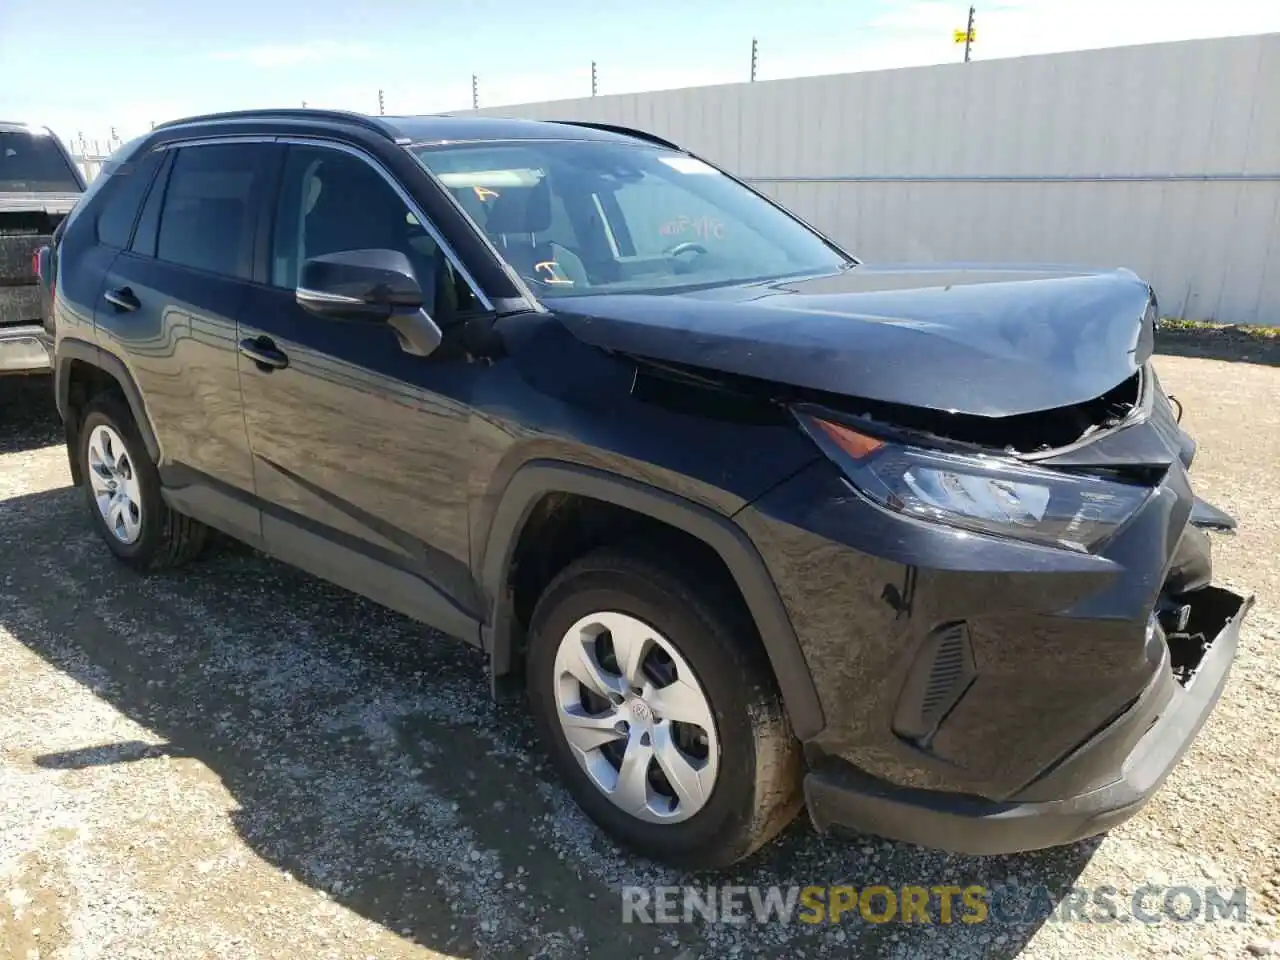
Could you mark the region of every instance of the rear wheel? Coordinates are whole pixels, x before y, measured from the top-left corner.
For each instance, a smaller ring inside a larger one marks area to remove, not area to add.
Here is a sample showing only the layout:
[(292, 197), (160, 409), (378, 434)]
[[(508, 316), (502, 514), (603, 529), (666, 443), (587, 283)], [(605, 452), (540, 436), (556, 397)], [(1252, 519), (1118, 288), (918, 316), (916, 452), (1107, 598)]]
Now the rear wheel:
[(79, 430), (80, 468), (92, 522), (110, 549), (121, 560), (140, 570), (154, 570), (175, 566), (197, 556), (206, 541), (207, 527), (172, 510), (161, 498), (158, 472), (148, 453), (126, 404), (111, 394), (101, 394), (90, 402)]
[(685, 868), (725, 867), (751, 853), (781, 830), (799, 810), (799, 754), (766, 662), (748, 623), (726, 612), (734, 608), (716, 590), (651, 559), (605, 549), (576, 562), (558, 575), (541, 597), (532, 619), (526, 678), (531, 706), (552, 758), (580, 807), (616, 840), (642, 855)]

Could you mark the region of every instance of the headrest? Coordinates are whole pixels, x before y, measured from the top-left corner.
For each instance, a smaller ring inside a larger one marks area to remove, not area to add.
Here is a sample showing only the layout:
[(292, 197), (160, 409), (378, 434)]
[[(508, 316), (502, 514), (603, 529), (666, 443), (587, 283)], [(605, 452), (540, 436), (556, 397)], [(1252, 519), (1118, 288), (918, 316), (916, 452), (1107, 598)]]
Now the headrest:
[(500, 194), (489, 209), (484, 225), (487, 233), (494, 234), (521, 234), (538, 233), (549, 229), (551, 224), (551, 210), (549, 181), (544, 177), (532, 188), (503, 188)]

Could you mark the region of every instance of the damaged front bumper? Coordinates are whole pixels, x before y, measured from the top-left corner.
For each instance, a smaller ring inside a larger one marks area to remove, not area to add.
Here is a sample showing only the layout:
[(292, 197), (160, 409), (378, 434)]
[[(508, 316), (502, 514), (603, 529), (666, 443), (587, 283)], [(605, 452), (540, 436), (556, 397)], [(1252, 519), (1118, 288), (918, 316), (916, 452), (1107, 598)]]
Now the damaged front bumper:
[(902, 787), (880, 781), (835, 758), (812, 770), (805, 778), (804, 791), (809, 814), (819, 831), (838, 825), (911, 843), (967, 854), (1002, 854), (1066, 844), (1104, 832), (1132, 816), (1154, 794), (1188, 748), (1220, 697), (1236, 652), (1240, 626), (1254, 600), (1210, 585), (1181, 598), (1190, 609), (1178, 634), (1167, 638), (1158, 623), (1153, 624), (1148, 655), (1161, 661), (1150, 684), (1127, 710), (1017, 795), (1003, 803), (951, 793)]

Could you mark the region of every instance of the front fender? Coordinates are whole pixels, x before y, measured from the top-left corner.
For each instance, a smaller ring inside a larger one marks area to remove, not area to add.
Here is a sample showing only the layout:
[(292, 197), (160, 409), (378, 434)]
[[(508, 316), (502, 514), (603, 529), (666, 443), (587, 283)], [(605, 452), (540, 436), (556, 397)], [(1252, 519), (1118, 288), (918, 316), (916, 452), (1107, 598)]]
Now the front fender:
[(825, 724), (817, 693), (791, 623), (777, 591), (754, 544), (736, 523), (708, 508), (668, 492), (602, 470), (550, 460), (534, 460), (517, 469), (501, 495), (478, 563), (480, 586), (491, 611), (480, 634), (495, 678), (510, 671), (512, 652), (519, 637), (507, 590), (508, 574), (521, 531), (535, 505), (548, 493), (563, 493), (595, 498), (640, 513), (696, 537), (712, 548), (728, 568), (753, 617), (781, 691), (795, 734), (803, 741), (816, 736)]

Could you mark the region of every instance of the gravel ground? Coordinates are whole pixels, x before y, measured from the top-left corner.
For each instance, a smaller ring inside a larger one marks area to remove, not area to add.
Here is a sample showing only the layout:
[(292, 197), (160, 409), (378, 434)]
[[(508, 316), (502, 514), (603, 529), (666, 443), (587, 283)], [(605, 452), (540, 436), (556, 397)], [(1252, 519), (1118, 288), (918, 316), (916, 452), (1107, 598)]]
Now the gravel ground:
[(1238, 516), (1241, 534), (1215, 539), (1218, 580), (1258, 595), (1224, 699), (1187, 757), (1145, 811), (1104, 839), (1037, 854), (986, 859), (948, 856), (864, 837), (817, 837), (803, 819), (727, 881), (738, 884), (1043, 885), (1054, 902), (1072, 887), (1115, 887), (1120, 904), (1144, 883), (1248, 888), (1248, 919), (1238, 922), (938, 924), (621, 924), (620, 886), (686, 883), (690, 878), (618, 854), (573, 807), (533, 746), (519, 706), (490, 703), (480, 657), (407, 620), (230, 543), (181, 573), (142, 580), (112, 563), (84, 521), (43, 383), (0, 381), (0, 956), (21, 960), (131, 958), (728, 957), (782, 956), (1103, 958), (1153, 955), (1227, 958), (1280, 950), (1280, 649), (1280, 495), (1271, 481), (1280, 458), (1280, 368), (1163, 356), (1158, 368), (1202, 445), (1195, 471), (1199, 491)]

